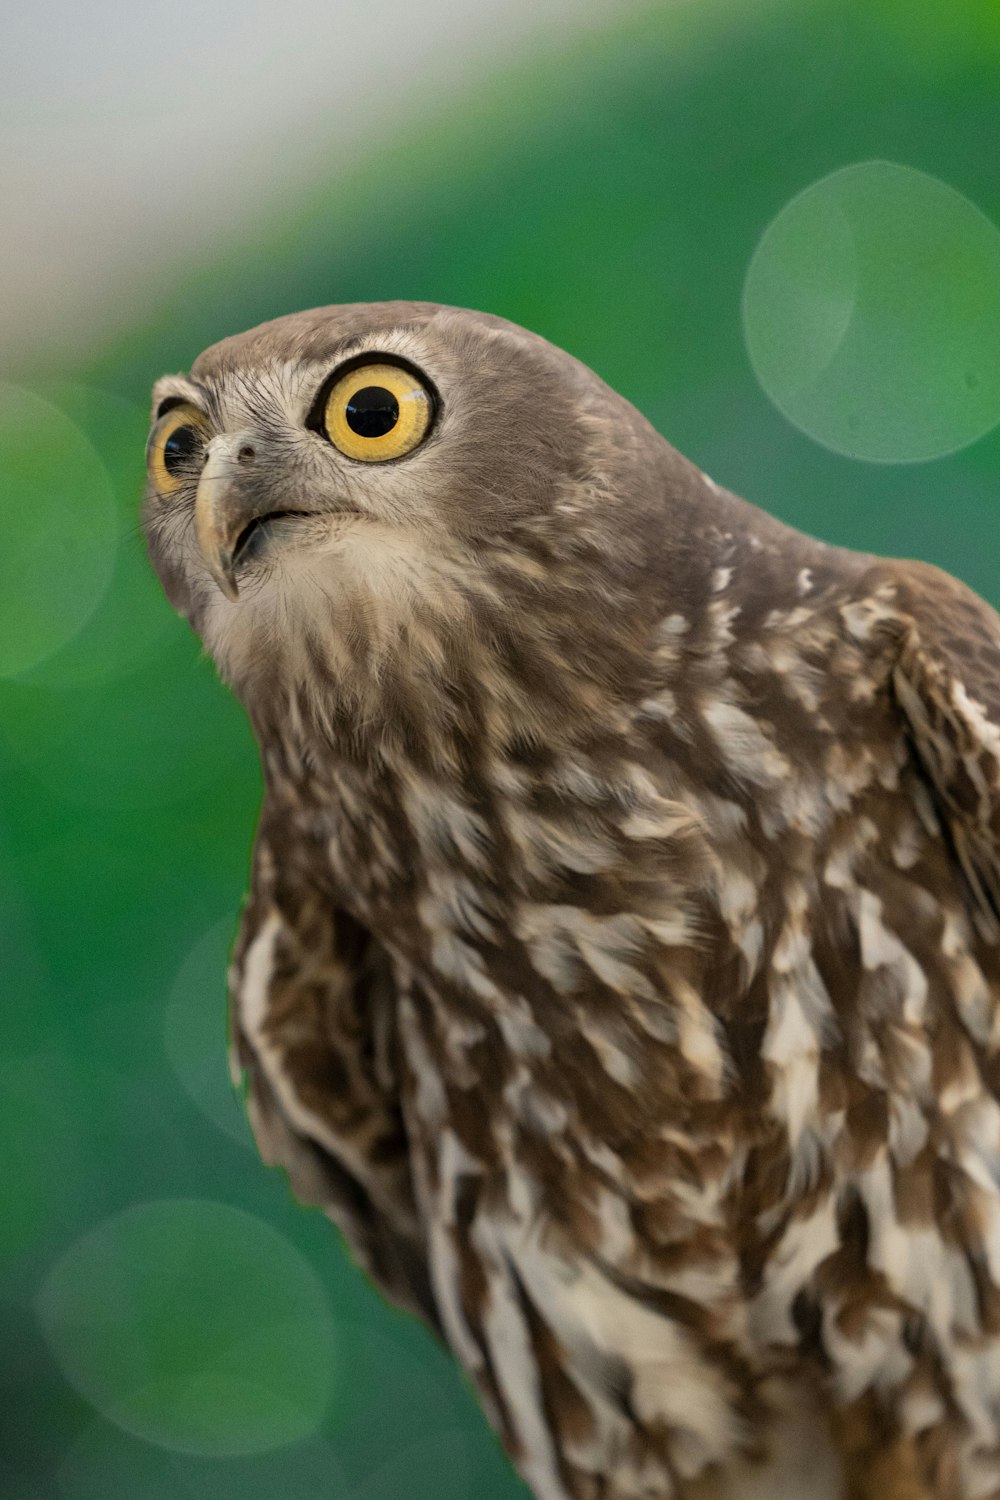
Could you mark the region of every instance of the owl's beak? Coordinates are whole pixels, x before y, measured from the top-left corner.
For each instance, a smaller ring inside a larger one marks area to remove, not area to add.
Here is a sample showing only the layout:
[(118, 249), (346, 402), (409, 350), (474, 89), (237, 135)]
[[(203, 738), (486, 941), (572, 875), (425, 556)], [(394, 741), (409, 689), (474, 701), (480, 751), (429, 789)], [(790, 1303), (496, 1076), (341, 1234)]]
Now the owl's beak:
[(259, 508), (248, 493), (247, 468), (253, 463), (254, 445), (248, 433), (218, 435), (209, 445), (204, 468), (197, 488), (195, 508), (196, 532), (200, 548), (211, 573), (223, 594), (233, 602), (239, 597), (235, 571), (238, 542), (245, 529), (259, 515)]

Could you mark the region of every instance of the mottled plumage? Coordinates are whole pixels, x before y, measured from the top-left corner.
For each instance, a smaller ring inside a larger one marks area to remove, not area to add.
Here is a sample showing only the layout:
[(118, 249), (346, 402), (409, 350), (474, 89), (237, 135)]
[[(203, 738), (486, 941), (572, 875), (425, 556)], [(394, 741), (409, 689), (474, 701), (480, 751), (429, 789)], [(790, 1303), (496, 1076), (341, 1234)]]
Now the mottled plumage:
[[(488, 1414), (539, 1500), (654, 1500), (787, 1495), (972, 1500), (1000, 1495), (1000, 623), (981, 599), (935, 568), (850, 553), (800, 535), (713, 484), (586, 368), (537, 337), (493, 317), (428, 304), (332, 307), (279, 320), (215, 346), (153, 396), (189, 413), (180, 438), (154, 428), (146, 529), (159, 576), (246, 706), (261, 746), (267, 784), (251, 885), (232, 970), (233, 1034), (259, 1144), (306, 1200), (322, 1203), (385, 1292), (439, 1329), (475, 1381)], [(339, 451), (316, 418), (334, 371), (369, 358), (422, 376), (430, 429), (406, 455), (371, 463)]]

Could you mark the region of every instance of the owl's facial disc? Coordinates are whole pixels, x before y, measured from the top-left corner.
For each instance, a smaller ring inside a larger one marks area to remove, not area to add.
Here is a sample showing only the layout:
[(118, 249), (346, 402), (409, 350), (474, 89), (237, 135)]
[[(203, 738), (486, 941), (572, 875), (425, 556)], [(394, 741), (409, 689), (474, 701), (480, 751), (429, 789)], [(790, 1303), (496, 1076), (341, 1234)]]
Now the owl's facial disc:
[[(406, 458), (428, 436), (437, 402), (425, 377), (394, 357), (367, 354), (338, 365), (319, 386), (297, 436), (292, 427), (276, 440), (272, 426), (259, 430), (255, 415), (214, 436), (207, 416), (193, 403), (174, 397), (154, 429), (149, 448), (150, 475), (157, 494), (165, 500), (195, 485), (194, 523), (199, 549), (218, 588), (230, 602), (239, 598), (239, 572), (286, 542), (310, 540), (302, 521), (325, 519), (327, 536), (332, 516), (358, 518), (363, 512), (346, 497), (359, 481), (343, 471), (372, 468)], [(324, 448), (337, 467), (319, 456)], [(312, 533), (319, 540), (325, 532), (320, 525)]]

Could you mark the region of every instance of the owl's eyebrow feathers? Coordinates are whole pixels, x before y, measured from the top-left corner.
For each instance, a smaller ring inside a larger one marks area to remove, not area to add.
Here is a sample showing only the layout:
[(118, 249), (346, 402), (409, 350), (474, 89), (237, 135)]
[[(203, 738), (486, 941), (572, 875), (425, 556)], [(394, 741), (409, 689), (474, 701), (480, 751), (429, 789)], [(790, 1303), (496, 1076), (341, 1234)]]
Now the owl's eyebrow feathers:
[[(308, 400), (306, 412), (331, 377), (354, 360), (360, 361), (372, 355), (381, 355), (395, 362), (402, 362), (427, 379), (422, 357), (424, 350), (419, 344), (414, 348), (414, 329), (404, 322), (383, 327), (374, 326), (359, 332), (348, 332), (314, 351), (308, 344), (272, 363), (268, 356), (264, 355), (259, 363), (270, 364), (270, 373), (280, 380), (294, 380), (294, 394), (299, 397), (306, 374), (314, 385)], [(211, 346), (195, 362), (191, 376), (165, 377), (154, 389), (154, 394), (166, 381), (181, 389), (185, 383), (198, 390), (197, 375), (203, 375), (223, 387), (234, 383), (248, 395), (254, 392), (254, 377), (260, 371), (248, 372), (234, 355), (219, 346)], [(206, 399), (212, 400), (214, 392), (208, 391)]]
[(211, 408), (211, 393), (201, 384), (187, 376), (176, 375), (162, 377), (156, 384), (153, 391), (153, 421), (158, 421), (173, 407), (184, 402), (190, 402), (202, 408), (207, 416)]

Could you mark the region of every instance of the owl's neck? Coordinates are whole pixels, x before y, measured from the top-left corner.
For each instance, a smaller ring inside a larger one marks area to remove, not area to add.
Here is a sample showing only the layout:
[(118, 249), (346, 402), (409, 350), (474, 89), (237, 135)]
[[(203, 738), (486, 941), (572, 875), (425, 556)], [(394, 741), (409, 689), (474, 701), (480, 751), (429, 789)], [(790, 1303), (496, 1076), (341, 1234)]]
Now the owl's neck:
[(220, 599), (201, 622), (207, 646), (250, 714), (260, 741), (285, 780), (297, 781), (313, 767), (343, 763), (379, 776), (387, 762), (448, 781), (481, 779), (485, 763), (526, 760), (627, 732), (626, 709), (637, 699), (648, 665), (650, 636), (661, 608), (651, 586), (645, 599), (632, 578), (617, 582), (608, 566), (599, 593), (594, 588), (601, 560), (598, 554), (568, 558), (513, 544), (474, 556), (444, 542), (433, 552), (424, 539), (368, 534), (307, 566), (291, 559), (256, 593), (234, 609)]
[(480, 632), (405, 640), (366, 670), (363, 647), (339, 675), (315, 668), (304, 678), (291, 674), (275, 684), (273, 695), (256, 695), (247, 705), (276, 788), (305, 790), (310, 799), (322, 800), (325, 773), (358, 776), (376, 786), (392, 777), (418, 777), (482, 796), (491, 784), (501, 792), (517, 780), (543, 781), (564, 759), (627, 747), (634, 707), (642, 695), (647, 656), (623, 638), (609, 653), (609, 630), (597, 646), (581, 628), (574, 642), (558, 635), (549, 621), (536, 618), (533, 629), (496, 637)]

